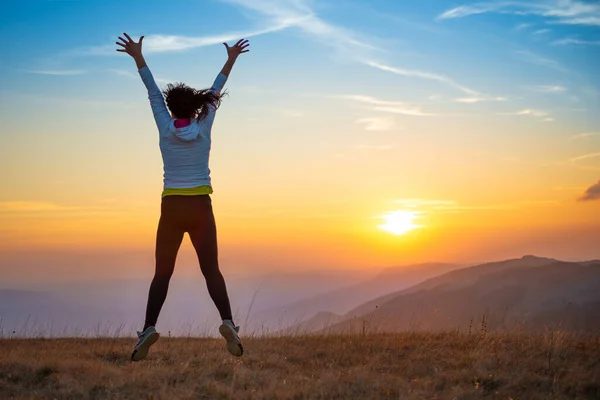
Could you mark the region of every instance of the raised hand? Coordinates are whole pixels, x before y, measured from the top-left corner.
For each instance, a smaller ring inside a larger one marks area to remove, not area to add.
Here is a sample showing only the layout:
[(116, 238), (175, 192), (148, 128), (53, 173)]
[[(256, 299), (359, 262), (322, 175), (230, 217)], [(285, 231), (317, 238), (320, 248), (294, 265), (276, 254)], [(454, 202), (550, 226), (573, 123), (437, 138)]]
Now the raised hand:
[(128, 54), (134, 58), (138, 57), (142, 57), (142, 42), (145, 36), (141, 36), (138, 42), (133, 41), (127, 33), (123, 33), (127, 40), (121, 37), (118, 38), (123, 42), (114, 42), (118, 45), (123, 48), (115, 50), (119, 52), (124, 52)]
[(223, 43), (225, 46), (227, 50), (228, 56), (230, 59), (236, 59), (240, 54), (245, 53), (250, 51), (246, 48), (249, 47), (249, 41), (245, 39), (240, 39), (236, 44), (230, 47), (227, 43)]

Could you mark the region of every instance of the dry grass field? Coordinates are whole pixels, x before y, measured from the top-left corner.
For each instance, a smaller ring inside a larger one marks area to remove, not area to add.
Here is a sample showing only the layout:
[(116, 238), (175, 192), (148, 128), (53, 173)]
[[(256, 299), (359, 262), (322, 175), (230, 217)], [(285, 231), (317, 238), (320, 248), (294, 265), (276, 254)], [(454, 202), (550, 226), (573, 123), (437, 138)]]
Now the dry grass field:
[(414, 333), (401, 334), (300, 336), (245, 339), (246, 354), (238, 359), (227, 354), (222, 339), (161, 338), (153, 348), (146, 361), (131, 363), (128, 358), (135, 339), (116, 338), (94, 339), (0, 339), (0, 399), (378, 399), (600, 399), (600, 337), (586, 337), (557, 332), (537, 335), (504, 334), (473, 335), (453, 333)]

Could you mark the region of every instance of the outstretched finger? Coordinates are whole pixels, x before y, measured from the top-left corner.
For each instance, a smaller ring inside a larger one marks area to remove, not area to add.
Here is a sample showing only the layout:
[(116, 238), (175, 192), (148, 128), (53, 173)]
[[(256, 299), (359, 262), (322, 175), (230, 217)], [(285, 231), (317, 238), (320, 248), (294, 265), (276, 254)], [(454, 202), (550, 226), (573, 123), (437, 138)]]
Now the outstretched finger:
[(244, 50), (239, 53), (246, 53), (250, 51), (251, 50)]
[(128, 47), (124, 44), (119, 42), (115, 42), (116, 44), (125, 48), (126, 48)]
[(128, 54), (129, 54), (129, 51), (124, 49), (116, 49), (117, 52), (124, 52)]
[(126, 40), (123, 38), (119, 36), (119, 38), (123, 43), (123, 44), (127, 45), (128, 44), (127, 40)]
[(145, 36), (141, 36), (139, 39), (139, 42), (138, 43), (142, 44), (142, 42)]
[(134, 42), (133, 41), (130, 36), (126, 33), (124, 31), (124, 34), (130, 42)]
[(243, 39), (240, 39), (235, 45), (236, 46), (238, 46), (243, 42), (248, 40)]
[(239, 49), (244, 49), (248, 47), (249, 47), (249, 43), (247, 43), (245, 44), (237, 47), (241, 48)]
[(224, 42), (223, 44), (228, 50), (230, 48), (228, 44)]

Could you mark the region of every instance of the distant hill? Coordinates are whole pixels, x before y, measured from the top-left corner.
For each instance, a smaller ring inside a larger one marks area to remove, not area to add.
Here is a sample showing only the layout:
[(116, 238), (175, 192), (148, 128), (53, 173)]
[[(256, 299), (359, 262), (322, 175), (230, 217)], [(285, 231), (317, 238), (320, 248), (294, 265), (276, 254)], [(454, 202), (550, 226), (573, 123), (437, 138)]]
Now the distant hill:
[[(253, 325), (249, 328), (260, 329), (260, 327), (267, 327), (278, 330), (293, 326), (310, 319), (320, 312), (343, 314), (365, 302), (385, 294), (398, 291), (407, 288), (431, 278), (462, 267), (460, 265), (441, 263), (426, 263), (399, 267), (391, 267), (383, 270), (373, 278), (358, 284), (351, 285), (316, 296), (308, 296), (303, 300), (295, 302), (282, 306), (272, 308), (263, 312), (253, 313), (251, 320)], [(319, 326), (318, 321), (313, 326)], [(323, 315), (316, 316), (321, 319)]]
[(341, 316), (342, 321), (333, 324), (326, 329), (335, 332), (354, 332), (366, 329), (385, 331), (394, 331), (418, 329), (428, 330), (461, 329), (481, 329), (483, 317), (488, 330), (508, 329), (518, 325), (526, 329), (542, 329), (549, 325), (568, 330), (585, 330), (600, 329), (600, 279), (600, 262), (564, 262), (551, 259), (527, 256), (520, 259), (485, 264), (449, 272), (441, 276), (433, 278), (405, 290), (384, 296), (362, 305)]
[[(64, 336), (86, 334), (94, 336), (98, 331), (107, 332), (123, 329), (128, 332), (135, 332), (143, 322), (150, 278), (140, 279), (120, 279), (46, 285), (43, 290), (31, 289), (0, 288), (0, 336), (14, 333), (23, 336)], [(292, 303), (308, 296), (315, 296), (365, 280), (370, 275), (362, 271), (302, 271), (297, 273), (282, 272), (227, 279), (228, 288), (233, 312), (237, 322), (244, 325), (251, 304), (252, 310), (263, 311), (279, 304)], [(218, 313), (208, 294), (204, 280), (199, 269), (194, 277), (175, 277), (171, 281), (168, 296), (162, 311), (157, 328), (162, 331), (180, 335), (202, 335), (215, 328), (221, 322)]]

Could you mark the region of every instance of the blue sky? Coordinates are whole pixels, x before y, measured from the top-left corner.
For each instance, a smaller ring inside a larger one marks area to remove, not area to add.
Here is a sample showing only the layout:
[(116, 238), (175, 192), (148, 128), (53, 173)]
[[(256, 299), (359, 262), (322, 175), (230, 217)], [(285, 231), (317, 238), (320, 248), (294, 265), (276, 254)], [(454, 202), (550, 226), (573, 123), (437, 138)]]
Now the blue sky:
[[(585, 222), (590, 211), (575, 200), (597, 184), (600, 174), (600, 4), (596, 1), (552, 0), (464, 2), (460, 1), (270, 0), (84, 1), (26, 0), (3, 2), (0, 17), (2, 63), (0, 67), (0, 179), (11, 189), (0, 194), (0, 210), (95, 210), (120, 210), (125, 214), (139, 210), (152, 215), (161, 184), (162, 164), (146, 95), (131, 58), (115, 51), (117, 37), (125, 32), (136, 38), (143, 34), (146, 59), (160, 86), (179, 80), (200, 88), (209, 86), (225, 61), (224, 40), (232, 43), (242, 36), (250, 39), (251, 51), (239, 59), (227, 84), (229, 93), (215, 122), (211, 160), (216, 196), (232, 216), (285, 212), (299, 216), (305, 204), (313, 204), (312, 215), (353, 215), (366, 219), (393, 208), (399, 199), (425, 199), (423, 203), (450, 202), (465, 209), (516, 202), (570, 204), (559, 213), (564, 216), (576, 214)], [(0, 237), (13, 237), (15, 230), (0, 231)], [(22, 217), (10, 214), (12, 223)]]

